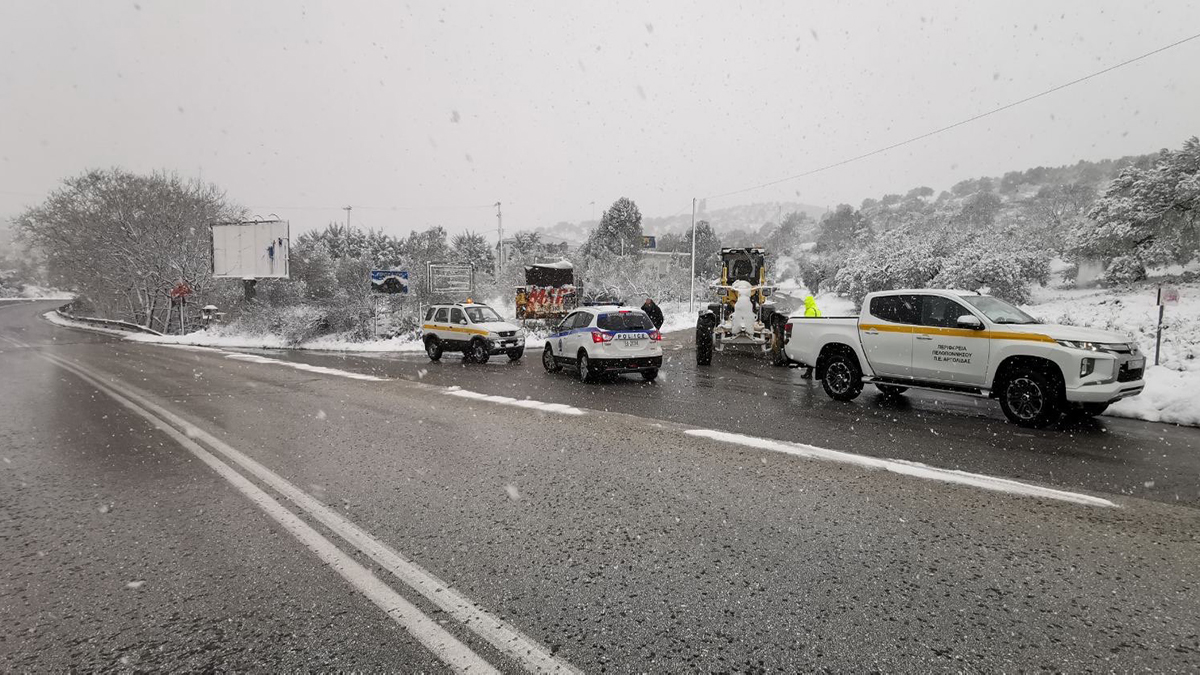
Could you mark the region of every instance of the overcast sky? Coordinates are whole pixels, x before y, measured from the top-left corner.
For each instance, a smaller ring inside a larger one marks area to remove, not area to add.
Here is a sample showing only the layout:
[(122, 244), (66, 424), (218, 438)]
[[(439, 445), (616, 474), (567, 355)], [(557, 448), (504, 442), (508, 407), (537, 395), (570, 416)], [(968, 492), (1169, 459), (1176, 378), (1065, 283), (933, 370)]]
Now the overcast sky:
[[(433, 225), (494, 232), (494, 202), (503, 201), (506, 231), (587, 219), (622, 195), (635, 199), (646, 216), (690, 211), (691, 198), (716, 195), (796, 174), (914, 136), (1068, 81), (1200, 32), (1200, 2), (867, 2), (657, 2), (653, 3), (497, 2), (71, 2), (4, 0), (0, 16), (0, 217), (40, 201), (61, 178), (95, 167), (121, 166), (140, 172), (165, 169), (215, 182), (254, 212), (290, 218), (295, 232), (345, 218), (344, 205), (353, 205), (352, 222), (398, 234)], [(902, 149), (807, 178), (707, 202), (710, 208), (783, 199), (829, 206), (926, 184), (940, 190), (963, 178), (1173, 148), (1200, 131), (1200, 39), (1079, 85)]]

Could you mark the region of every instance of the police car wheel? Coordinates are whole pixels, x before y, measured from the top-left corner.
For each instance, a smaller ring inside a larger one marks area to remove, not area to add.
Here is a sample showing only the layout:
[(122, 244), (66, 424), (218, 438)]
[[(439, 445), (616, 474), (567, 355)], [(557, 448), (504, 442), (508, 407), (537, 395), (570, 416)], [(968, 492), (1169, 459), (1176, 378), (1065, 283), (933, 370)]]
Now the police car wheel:
[(659, 372), (658, 369), (647, 370), (641, 371), (641, 376), (646, 382), (650, 382), (654, 381), (657, 377)]
[(438, 361), (442, 355), (442, 348), (437, 338), (435, 337), (431, 337), (426, 340), (425, 346), (428, 357), (433, 361)]
[(577, 359), (578, 378), (583, 382), (589, 382), (593, 380), (595, 375), (591, 368), (590, 360), (585, 352), (581, 351)]
[(542, 362), (545, 370), (552, 373), (561, 370), (561, 366), (555, 358), (551, 346), (547, 345), (546, 346), (543, 353)]

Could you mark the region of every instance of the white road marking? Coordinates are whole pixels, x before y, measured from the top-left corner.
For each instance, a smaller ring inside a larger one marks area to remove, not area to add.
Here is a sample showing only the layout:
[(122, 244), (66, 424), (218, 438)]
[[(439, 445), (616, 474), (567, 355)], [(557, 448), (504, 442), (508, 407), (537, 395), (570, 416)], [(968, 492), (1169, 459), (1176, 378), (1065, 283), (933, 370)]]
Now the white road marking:
[(569, 415), (585, 415), (584, 411), (578, 408), (558, 403), (550, 403), (528, 399), (518, 399), (504, 396), (492, 395), (466, 390), (456, 387), (450, 387), (443, 393), (447, 395), (476, 400), (486, 401), (494, 403)]
[(273, 359), (254, 354), (238, 353), (225, 353), (226, 358), (237, 360), (262, 364), (281, 365), (303, 371), (340, 376), (352, 379), (371, 381), (387, 381), (385, 378), (332, 368), (299, 362), (295, 362)]
[(1118, 507), (1114, 502), (1094, 496), (1049, 488), (998, 477), (934, 467), (921, 463), (902, 460), (876, 458), (804, 444), (787, 442), (707, 429), (691, 429), (684, 432), (689, 435), (812, 459), (831, 461), (887, 471), (905, 475), (1012, 494), (1058, 500), (1091, 506)]
[[(348, 562), (328, 563), (449, 664), (460, 669), (468, 656), (478, 659), (482, 665), (467, 666), (474, 672), (495, 672), (493, 668), (410, 604), (259, 488), (195, 442), (201, 441), (270, 486), (444, 611), (530, 672), (580, 673), (571, 663), (553, 655), (548, 649), (507, 622), (485, 610), (438, 578), (262, 465), (206, 432), (135, 392), (132, 387), (102, 381), (101, 375), (52, 355), (39, 355), (76, 374), (148, 420), (191, 451), (238, 487), (319, 555), (320, 551), (303, 538), (280, 517), (291, 516), (296, 527), (308, 528), (316, 544), (322, 542)], [(393, 596), (382, 596), (383, 604), (370, 594), (387, 592)], [(261, 494), (253, 496), (242, 487), (247, 486)], [(363, 573), (348, 576), (346, 570), (355, 571), (355, 567)], [(283, 512), (277, 516), (270, 508), (272, 504)]]
[(83, 367), (52, 356), (41, 355), (80, 377), (150, 423), (189, 451), (235, 487), (402, 627), (445, 663), (460, 673), (499, 673), (496, 669), (386, 584), (260, 488), (190, 438), (194, 428), (181, 432), (135, 402), (138, 396), (113, 383), (102, 381), (101, 376)]

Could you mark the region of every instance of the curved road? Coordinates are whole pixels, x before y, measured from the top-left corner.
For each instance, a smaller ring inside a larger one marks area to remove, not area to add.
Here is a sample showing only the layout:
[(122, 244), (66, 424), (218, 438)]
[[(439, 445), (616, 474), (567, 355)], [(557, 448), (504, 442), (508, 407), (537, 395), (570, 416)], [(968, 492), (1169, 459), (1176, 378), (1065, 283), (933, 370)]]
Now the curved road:
[[(673, 345), (663, 379), (652, 385), (627, 379), (592, 386), (542, 372), (539, 363), (465, 365), (450, 356), (437, 365), (416, 356), (354, 356), (275, 352), (258, 355), (148, 345), (51, 325), (39, 317), (55, 303), (21, 303), (0, 308), (0, 669), (458, 670), (624, 672), (854, 670), (1195, 670), (1200, 667), (1197, 476), (1198, 431), (1108, 418), (1041, 433), (1014, 429), (988, 403), (918, 395), (893, 403), (868, 394), (852, 405), (837, 404), (795, 373), (735, 358), (698, 370), (685, 344)], [(872, 458), (888, 458), (983, 474), (984, 486), (951, 472), (909, 472), (902, 461), (872, 469)], [(807, 442), (822, 459), (800, 456), (771, 439)], [(1021, 479), (1036, 496), (1009, 493), (998, 479)], [(727, 442), (715, 431), (755, 436), (750, 445)]]

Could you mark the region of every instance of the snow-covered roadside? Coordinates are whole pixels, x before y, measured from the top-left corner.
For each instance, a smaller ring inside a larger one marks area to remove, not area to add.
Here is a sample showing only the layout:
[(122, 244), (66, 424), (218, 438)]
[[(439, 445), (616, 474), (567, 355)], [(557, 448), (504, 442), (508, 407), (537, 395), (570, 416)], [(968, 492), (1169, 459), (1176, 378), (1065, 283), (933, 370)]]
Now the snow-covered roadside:
[[(321, 351), (380, 353), (420, 353), (425, 350), (420, 340), (410, 336), (363, 341), (350, 340), (338, 335), (323, 336), (295, 345), (288, 345), (280, 336), (269, 334), (252, 334), (230, 330), (224, 326), (217, 326), (207, 331), (202, 330), (183, 335), (156, 336), (111, 331), (133, 341), (150, 343), (225, 348), (260, 349), (295, 349)], [(663, 303), (664, 323), (662, 329), (664, 333), (689, 330), (695, 328), (695, 319), (686, 302)], [(547, 333), (531, 330), (527, 334), (526, 351), (542, 350)], [(496, 302), (495, 307), (503, 313), (504, 307)]]

